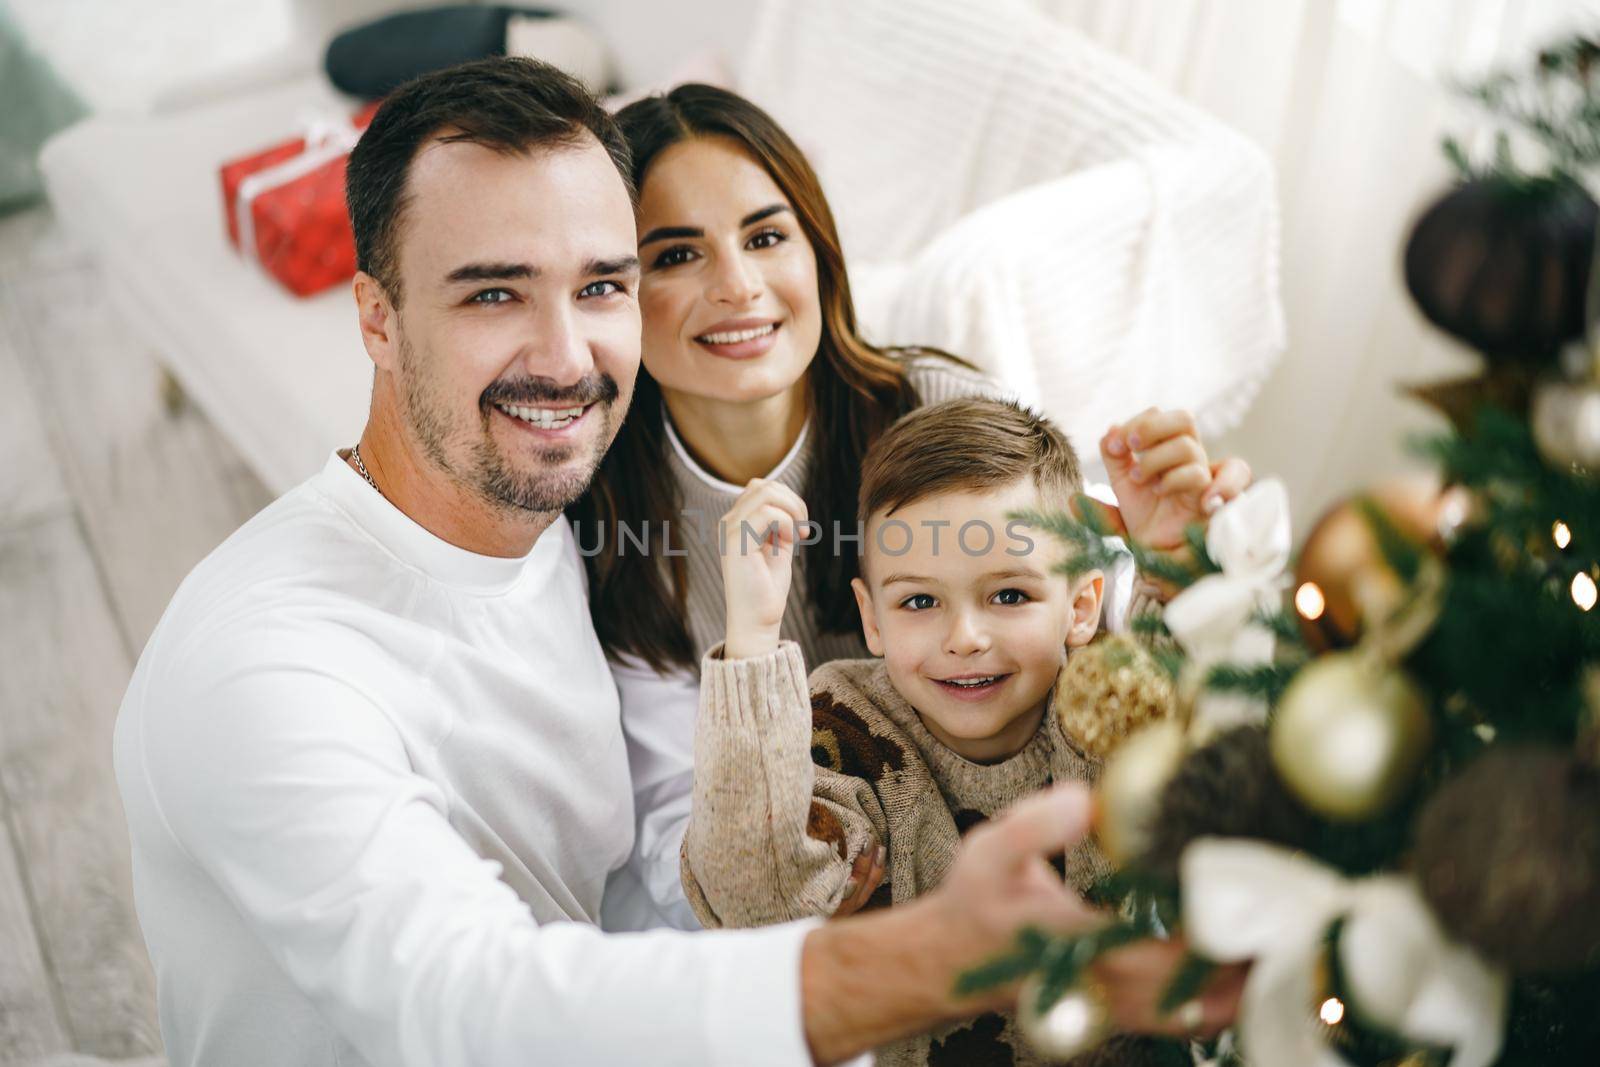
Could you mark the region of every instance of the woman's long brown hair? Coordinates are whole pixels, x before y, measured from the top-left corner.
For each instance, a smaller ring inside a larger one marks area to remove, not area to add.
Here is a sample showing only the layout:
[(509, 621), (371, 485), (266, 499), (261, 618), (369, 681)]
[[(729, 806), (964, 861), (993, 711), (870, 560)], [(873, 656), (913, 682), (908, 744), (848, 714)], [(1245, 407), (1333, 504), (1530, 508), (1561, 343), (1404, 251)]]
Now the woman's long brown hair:
[[(642, 190), (651, 163), (664, 149), (690, 138), (719, 137), (734, 140), (767, 171), (791, 204), (816, 257), (821, 321), (820, 345), (808, 371), (812, 461), (802, 494), (810, 515), (827, 529), (831, 520), (854, 522), (861, 460), (871, 442), (898, 417), (919, 403), (902, 360), (860, 338), (841, 247), (832, 215), (814, 171), (796, 145), (768, 114), (735, 93), (702, 84), (688, 84), (628, 105), (616, 116), (632, 151), (634, 187)], [(588, 569), (591, 611), (598, 636), (609, 655), (632, 654), (659, 671), (698, 667), (687, 623), (687, 569), (680, 555), (664, 552), (668, 524), (678, 525), (681, 502), (669, 466), (660, 385), (641, 367), (630, 412), (586, 495), (567, 509)], [(854, 553), (820, 552), (804, 556), (803, 576), (824, 630), (846, 632), (860, 625), (850, 581), (859, 571)], [(647, 551), (619, 551), (619, 524), (646, 531)]]

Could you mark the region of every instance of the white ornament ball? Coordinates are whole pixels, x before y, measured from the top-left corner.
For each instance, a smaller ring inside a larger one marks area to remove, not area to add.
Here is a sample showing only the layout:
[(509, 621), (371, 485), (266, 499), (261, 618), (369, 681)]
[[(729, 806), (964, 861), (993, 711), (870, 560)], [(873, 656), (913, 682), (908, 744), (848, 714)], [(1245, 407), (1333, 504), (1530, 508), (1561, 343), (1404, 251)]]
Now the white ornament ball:
[(1020, 1029), (1033, 1049), (1042, 1056), (1054, 1060), (1065, 1061), (1097, 1047), (1110, 1033), (1108, 1011), (1102, 995), (1093, 986), (1081, 986), (1068, 990), (1053, 1006), (1041, 1013), (1036, 1009), (1042, 980), (1036, 975), (1026, 980), (1021, 988), (1017, 1018)]
[(1541, 453), (1548, 461), (1561, 466), (1575, 465), (1586, 468), (1600, 468), (1600, 384), (1592, 382), (1555, 382), (1540, 386), (1533, 399), (1531, 417), (1533, 435)]

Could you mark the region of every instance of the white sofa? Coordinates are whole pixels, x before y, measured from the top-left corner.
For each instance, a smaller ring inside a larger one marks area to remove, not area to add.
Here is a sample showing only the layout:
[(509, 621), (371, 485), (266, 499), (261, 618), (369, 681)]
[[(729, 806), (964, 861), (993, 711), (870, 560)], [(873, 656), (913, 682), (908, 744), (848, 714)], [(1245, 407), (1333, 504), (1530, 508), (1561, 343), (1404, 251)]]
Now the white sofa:
[[(940, 344), (989, 369), (1056, 416), (1087, 451), (1108, 421), (1150, 404), (1196, 408), (1211, 433), (1237, 420), (1284, 342), (1277, 290), (1277, 219), (1271, 170), (1256, 148), (1022, 1), (768, 0), (737, 55), (736, 87), (771, 109), (815, 160), (839, 219), (867, 331), (876, 341)], [(234, 252), (226, 240), (216, 172), (219, 163), (286, 137), (310, 112), (351, 107), (316, 74), (286, 65), (275, 81), (231, 89), (223, 99), (151, 115), (97, 115), (58, 135), (42, 153), (41, 166), (56, 213), (98, 257), (108, 286), (130, 322), (273, 491), (282, 491), (319, 469), (329, 450), (355, 440), (365, 415), (371, 374), (345, 287), (299, 301)], [(611, 18), (610, 33), (626, 33), (626, 20)]]

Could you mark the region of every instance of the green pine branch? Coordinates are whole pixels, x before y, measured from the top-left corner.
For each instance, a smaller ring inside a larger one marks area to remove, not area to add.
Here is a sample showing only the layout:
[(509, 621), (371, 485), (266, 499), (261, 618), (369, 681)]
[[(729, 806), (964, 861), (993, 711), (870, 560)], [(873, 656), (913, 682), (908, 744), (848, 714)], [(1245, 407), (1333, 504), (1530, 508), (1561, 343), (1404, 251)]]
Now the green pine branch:
[(1108, 543), (1109, 534), (1105, 532), (1097, 512), (1092, 509), (1084, 509), (1085, 518), (1081, 520), (1060, 512), (1045, 512), (1031, 509), (1008, 514), (1008, 519), (1019, 521), (1062, 540), (1068, 550), (1065, 558), (1056, 568), (1072, 579), (1094, 570), (1108, 571), (1120, 557), (1118, 551)]
[(1084, 894), (1086, 899), (1115, 913), (1119, 917), (1106, 925), (1078, 934), (1052, 938), (1031, 927), (1021, 932), (1014, 950), (959, 975), (956, 985), (957, 995), (968, 995), (1002, 986), (1036, 973), (1040, 980), (1039, 1010), (1046, 1010), (1076, 985), (1084, 970), (1102, 955), (1130, 943), (1153, 937), (1165, 937), (1176, 924), (1178, 908), (1177, 886), (1170, 880), (1129, 867), (1102, 878)]
[[(1511, 128), (1518, 128), (1547, 151), (1552, 177), (1572, 177), (1600, 162), (1600, 82), (1594, 78), (1600, 43), (1580, 34), (1561, 40), (1541, 51), (1531, 69), (1519, 70), (1502, 69), (1474, 82), (1457, 83), (1455, 88)], [(1495, 174), (1516, 180), (1529, 178), (1512, 160), (1508, 137), (1502, 129), (1497, 137), (1493, 162), (1482, 168), (1474, 167), (1457, 142), (1446, 143), (1446, 155), (1466, 178)]]
[(1031, 509), (1009, 513), (1008, 518), (1041, 530), (1061, 540), (1068, 548), (1067, 557), (1057, 568), (1073, 579), (1092, 570), (1109, 570), (1118, 560), (1123, 552), (1110, 543), (1113, 538), (1119, 539), (1127, 553), (1131, 554), (1140, 573), (1149, 579), (1184, 589), (1203, 575), (1219, 571), (1220, 567), (1210, 556), (1205, 545), (1205, 527), (1194, 523), (1185, 530), (1185, 544), (1190, 558), (1186, 560), (1175, 554), (1149, 547), (1111, 528), (1105, 517), (1102, 504), (1082, 493), (1074, 497), (1077, 515)]
[(1152, 931), (1147, 926), (1136, 921), (1121, 921), (1089, 932), (1057, 939), (1044, 953), (1038, 972), (1040, 980), (1036, 1010), (1043, 1014), (1077, 984), (1084, 971), (1101, 956), (1116, 949), (1152, 936)]
[(1019, 981), (1039, 968), (1052, 940), (1040, 931), (1030, 927), (1022, 930), (1018, 935), (1016, 946), (1013, 951), (977, 966), (959, 975), (955, 986), (957, 995), (966, 996)]
[(1151, 654), (1159, 666), (1173, 681), (1177, 681), (1180, 677), (1187, 659), (1186, 655), (1178, 648), (1167, 645), (1159, 645), (1151, 648)]
[(1261, 609), (1252, 614), (1251, 623), (1269, 631), (1280, 646), (1288, 646), (1285, 650), (1300, 653), (1306, 653), (1304, 638), (1297, 618), (1286, 611)]
[(1161, 640), (1170, 637), (1171, 633), (1159, 611), (1145, 611), (1131, 616), (1128, 623), (1129, 629), (1134, 635), (1148, 642)]
[(1185, 541), (1193, 558), (1194, 566), (1200, 575), (1220, 572), (1222, 568), (1210, 555), (1206, 540), (1206, 527), (1198, 523), (1192, 523), (1185, 528)]
[(1212, 691), (1234, 693), (1261, 699), (1274, 706), (1300, 668), (1300, 664), (1273, 662), (1264, 664), (1245, 666), (1224, 663), (1211, 666), (1203, 681), (1204, 688)]
[(1183, 1005), (1197, 997), (1206, 983), (1216, 970), (1218, 965), (1215, 961), (1190, 950), (1185, 955), (1158, 1002), (1158, 1011), (1163, 1015), (1169, 1015)]

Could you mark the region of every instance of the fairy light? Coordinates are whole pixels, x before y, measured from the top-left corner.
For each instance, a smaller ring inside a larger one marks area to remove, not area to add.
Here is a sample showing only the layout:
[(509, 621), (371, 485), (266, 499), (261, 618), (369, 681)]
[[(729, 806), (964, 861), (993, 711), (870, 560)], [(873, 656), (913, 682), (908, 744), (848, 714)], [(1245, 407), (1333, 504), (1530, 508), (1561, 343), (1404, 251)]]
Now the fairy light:
[(1321, 1003), (1318, 1013), (1319, 1017), (1324, 1024), (1331, 1027), (1339, 1024), (1345, 1016), (1345, 1005), (1336, 997), (1329, 997)]
[(1573, 538), (1569, 525), (1557, 519), (1552, 526), (1552, 538), (1557, 548), (1563, 550), (1567, 548)]
[(1294, 599), (1296, 609), (1302, 617), (1310, 621), (1315, 621), (1321, 617), (1326, 607), (1326, 600), (1322, 590), (1315, 582), (1306, 581), (1297, 589)]
[(1592, 609), (1600, 599), (1600, 592), (1593, 578), (1587, 572), (1580, 572), (1574, 576), (1570, 588), (1570, 593), (1573, 600), (1581, 610), (1586, 612)]

